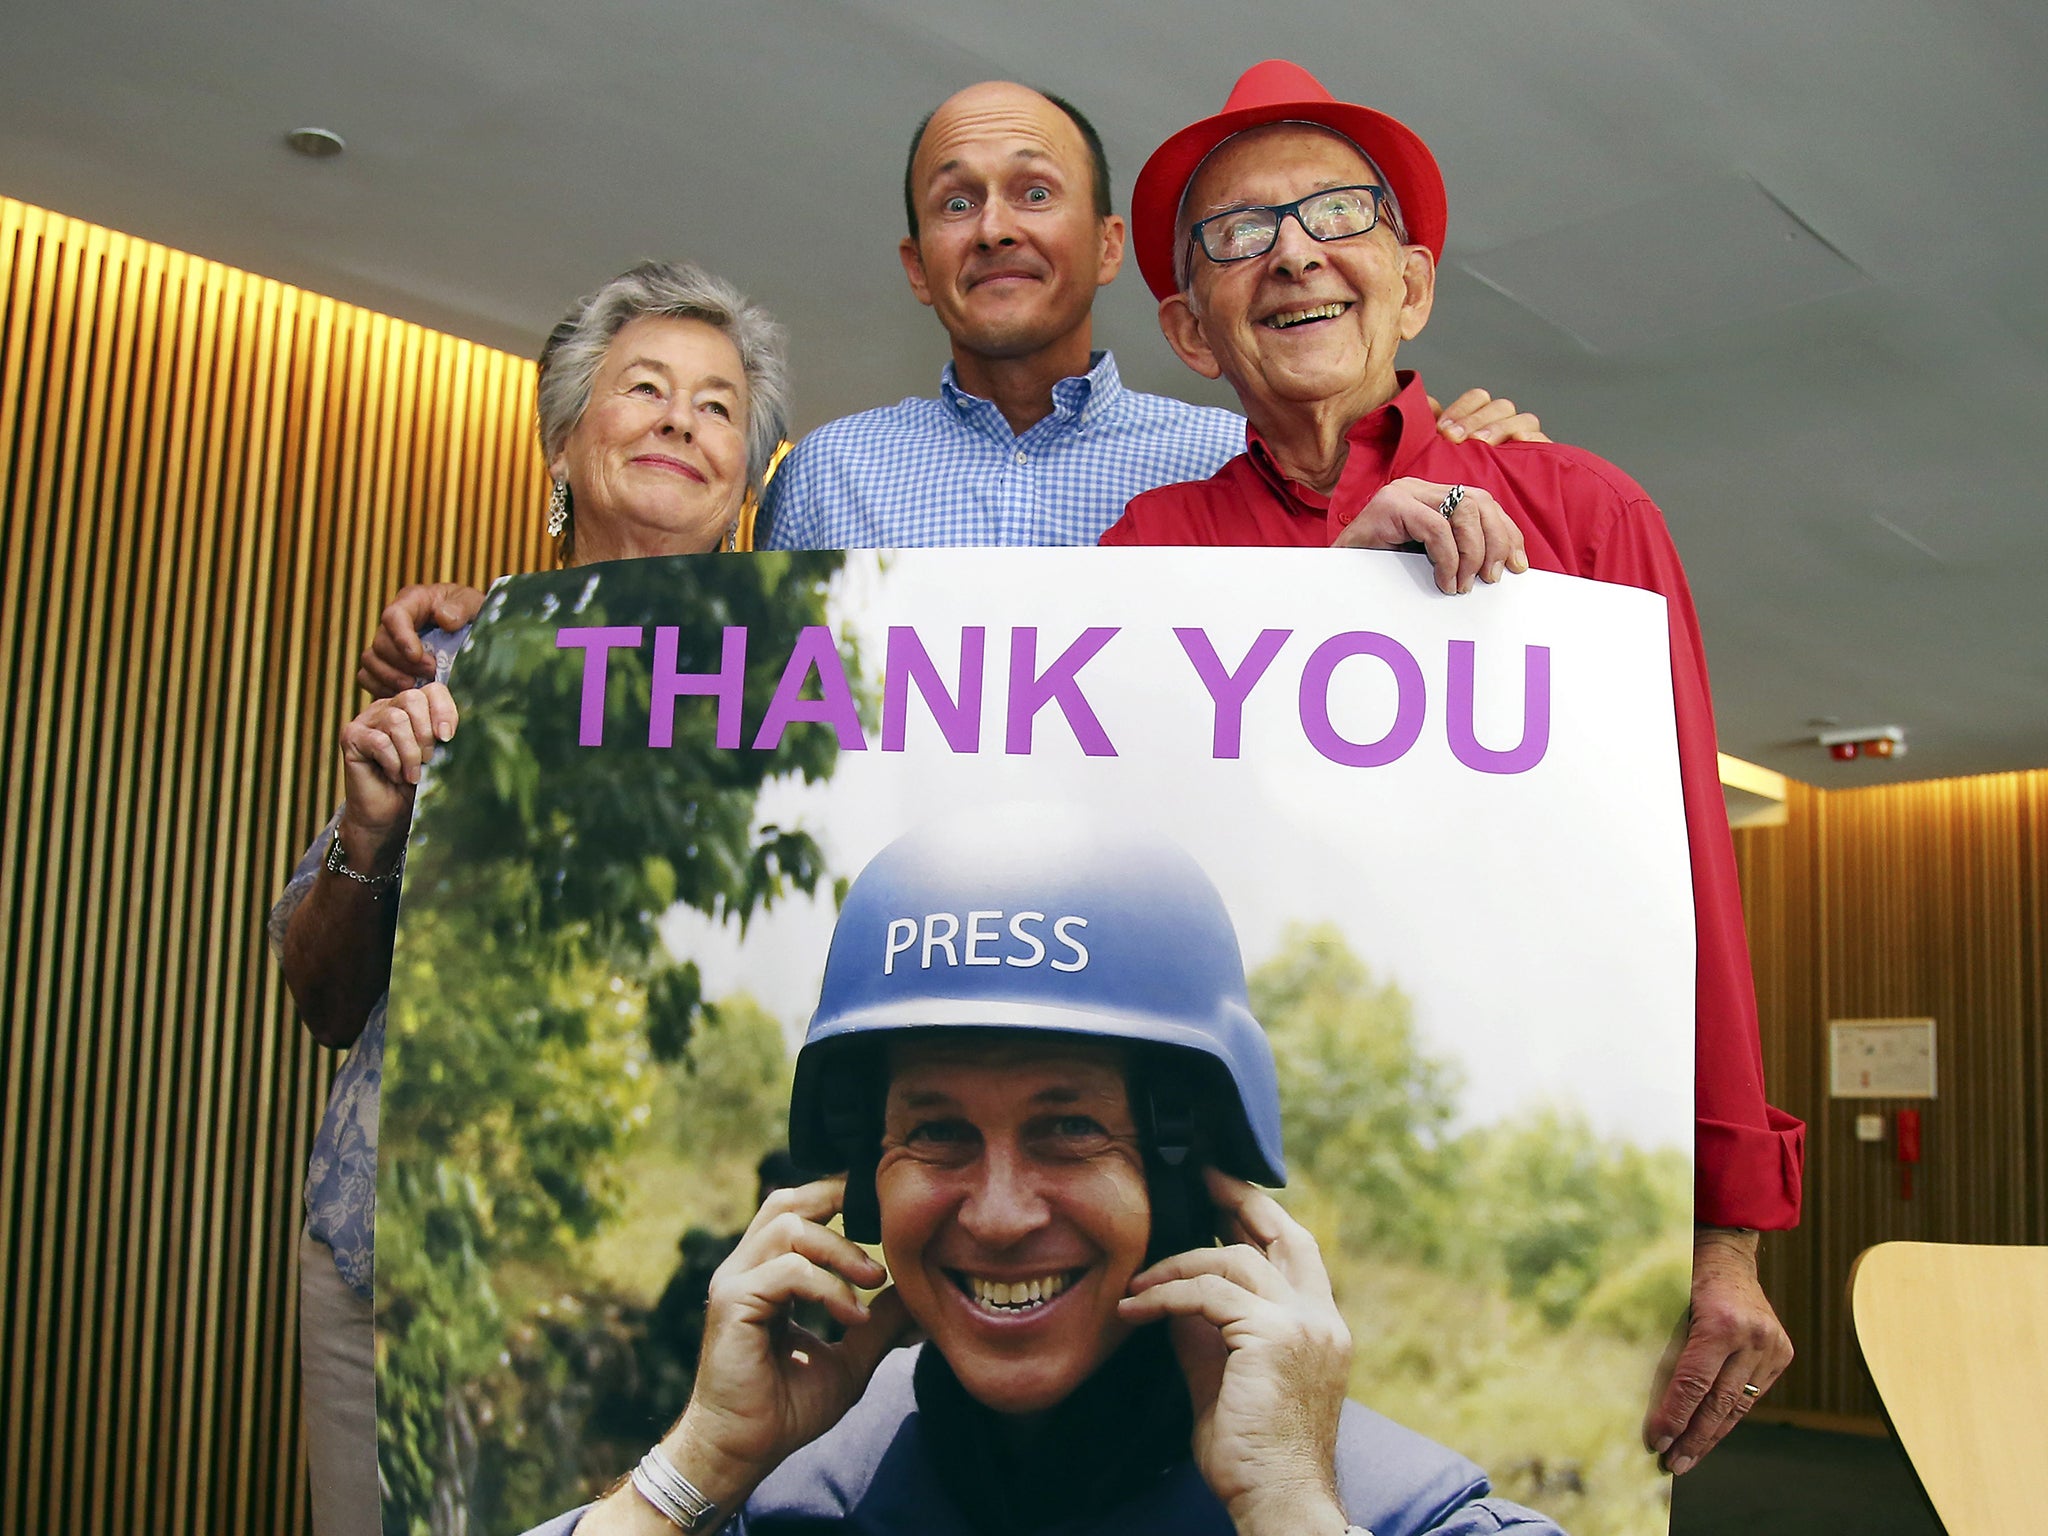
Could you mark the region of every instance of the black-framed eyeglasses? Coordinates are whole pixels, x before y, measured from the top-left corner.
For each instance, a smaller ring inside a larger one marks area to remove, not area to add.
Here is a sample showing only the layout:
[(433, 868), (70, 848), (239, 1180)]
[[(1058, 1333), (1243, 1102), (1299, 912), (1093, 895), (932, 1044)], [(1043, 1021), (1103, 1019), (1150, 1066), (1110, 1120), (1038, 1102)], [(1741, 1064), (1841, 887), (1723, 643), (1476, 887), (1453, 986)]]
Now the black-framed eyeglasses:
[(1251, 259), (1267, 253), (1275, 243), (1283, 220), (1292, 214), (1308, 236), (1322, 243), (1368, 233), (1377, 226), (1384, 189), (1373, 184), (1325, 189), (1285, 205), (1251, 206), (1232, 209), (1196, 222), (1189, 233), (1210, 260), (1220, 264)]

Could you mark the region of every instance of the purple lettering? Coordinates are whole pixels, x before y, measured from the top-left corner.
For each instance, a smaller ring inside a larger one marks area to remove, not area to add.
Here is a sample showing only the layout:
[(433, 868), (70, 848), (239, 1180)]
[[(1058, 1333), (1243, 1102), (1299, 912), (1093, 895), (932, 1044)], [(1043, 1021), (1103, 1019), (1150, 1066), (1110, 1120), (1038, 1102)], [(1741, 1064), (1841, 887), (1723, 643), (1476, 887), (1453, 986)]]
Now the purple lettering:
[(1249, 693), (1268, 668), (1293, 631), (1274, 629), (1263, 630), (1235, 672), (1224, 668), (1206, 632), (1198, 628), (1175, 628), (1175, 634), (1216, 706), (1211, 756), (1220, 760), (1240, 757), (1243, 705)]
[(557, 634), (557, 649), (581, 648), (585, 651), (578, 740), (581, 747), (601, 746), (608, 679), (608, 661), (610, 650), (617, 648), (635, 649), (642, 643), (643, 629), (636, 626), (559, 627)]
[[(1391, 637), (1374, 632), (1348, 632), (1334, 636), (1317, 647), (1304, 668), (1299, 691), (1299, 713), (1305, 736), (1322, 756), (1347, 767), (1378, 767), (1399, 759), (1417, 742), (1424, 721), (1426, 693), (1421, 670), (1413, 655)], [(1379, 741), (1356, 744), (1337, 733), (1329, 716), (1329, 685), (1337, 664), (1353, 656), (1374, 656), (1385, 662), (1394, 675), (1399, 696), (1394, 723)]]
[[(807, 625), (800, 633), (753, 744), (754, 751), (777, 749), (789, 724), (808, 722), (833, 726), (842, 750), (863, 751), (867, 745), (837, 647), (828, 627)], [(817, 671), (821, 697), (815, 701), (801, 699), (801, 688), (812, 670)]]
[(678, 673), (679, 628), (665, 625), (656, 630), (655, 655), (650, 684), (649, 747), (667, 748), (672, 745), (675, 702), (681, 696), (712, 696), (718, 700), (715, 744), (721, 750), (737, 750), (741, 744), (742, 713), (748, 631), (742, 626), (724, 626), (720, 670), (714, 673)]
[(898, 752), (905, 750), (909, 688), (914, 685), (953, 753), (977, 753), (980, 741), (983, 677), (986, 631), (983, 627), (962, 628), (961, 637), (960, 682), (957, 702), (947, 690), (914, 628), (894, 625), (889, 630), (885, 670), (883, 712), (883, 751)]
[(1550, 728), (1551, 683), (1549, 647), (1525, 646), (1523, 717), (1522, 735), (1516, 747), (1505, 750), (1488, 749), (1477, 741), (1475, 723), (1475, 643), (1453, 639), (1449, 646), (1446, 731), (1454, 756), (1467, 767), (1486, 773), (1507, 774), (1526, 772), (1542, 760), (1547, 751)]
[(1057, 703), (1087, 756), (1117, 756), (1116, 751), (1077, 685), (1077, 671), (1119, 632), (1115, 627), (1089, 627), (1041, 675), (1036, 672), (1036, 627), (1020, 627), (1013, 631), (1009, 683), (1006, 754), (1027, 756), (1032, 750), (1034, 716), (1048, 703)]

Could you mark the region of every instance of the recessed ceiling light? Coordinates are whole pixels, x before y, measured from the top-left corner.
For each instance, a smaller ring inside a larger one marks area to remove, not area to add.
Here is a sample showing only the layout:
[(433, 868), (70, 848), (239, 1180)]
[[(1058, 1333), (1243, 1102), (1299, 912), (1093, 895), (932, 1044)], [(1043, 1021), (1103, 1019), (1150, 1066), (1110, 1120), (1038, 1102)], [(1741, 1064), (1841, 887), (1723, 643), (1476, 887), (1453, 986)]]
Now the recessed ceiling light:
[(303, 127), (289, 132), (285, 137), (288, 145), (296, 152), (309, 158), (323, 159), (341, 155), (346, 143), (340, 135), (328, 129), (317, 127)]

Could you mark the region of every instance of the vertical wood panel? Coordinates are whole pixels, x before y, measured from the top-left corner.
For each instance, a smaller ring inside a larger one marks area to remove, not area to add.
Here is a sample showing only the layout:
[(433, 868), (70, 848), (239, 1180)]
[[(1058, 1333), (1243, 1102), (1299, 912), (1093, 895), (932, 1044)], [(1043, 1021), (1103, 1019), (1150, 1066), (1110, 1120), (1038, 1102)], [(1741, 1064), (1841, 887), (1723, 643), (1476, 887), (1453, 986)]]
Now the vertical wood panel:
[[(1864, 1246), (1891, 1239), (2012, 1244), (2048, 1244), (2048, 988), (2044, 988), (2044, 866), (2048, 866), (2048, 771), (1830, 792), (1794, 786), (1786, 826), (1737, 832), (1773, 1100), (1809, 1123), (1805, 1219), (1799, 1231), (1766, 1239), (1764, 1279), (1803, 1355), (1772, 1396), (1775, 1406), (1834, 1414), (1874, 1415), (1879, 1409), (1854, 1344), (1844, 1291), (1849, 1263)], [(1827, 1022), (1838, 1017), (1936, 1017), (1939, 1097), (1932, 1101), (1831, 1101), (1827, 1096)], [(1911, 1199), (1903, 1198), (1893, 1143), (1865, 1144), (1853, 1139), (1857, 1113), (1921, 1110), (1924, 1148)]]
[(533, 446), (531, 364), (8, 200), (0, 201), (0, 951), (0, 1529), (214, 1536), (305, 1531), (293, 1253), (305, 1161), (335, 1063), (298, 1028), (264, 944), (263, 917), (285, 873), (340, 791), (334, 736), (354, 706), (354, 663), (384, 600), (403, 580), (469, 580), (544, 564), (543, 471)]

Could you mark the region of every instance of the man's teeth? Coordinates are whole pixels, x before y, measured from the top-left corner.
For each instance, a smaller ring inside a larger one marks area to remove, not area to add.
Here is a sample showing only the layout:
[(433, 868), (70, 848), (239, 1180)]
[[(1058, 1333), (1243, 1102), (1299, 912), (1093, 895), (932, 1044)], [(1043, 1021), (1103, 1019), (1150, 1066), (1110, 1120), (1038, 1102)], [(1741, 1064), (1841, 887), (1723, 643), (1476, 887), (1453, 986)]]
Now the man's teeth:
[(967, 1277), (972, 1298), (983, 1306), (1016, 1310), (1049, 1302), (1070, 1284), (1070, 1276), (1064, 1273), (1050, 1276), (1015, 1282), (994, 1281), (975, 1276)]
[(1314, 320), (1333, 318), (1343, 313), (1348, 305), (1342, 302), (1333, 302), (1315, 307), (1278, 313), (1268, 318), (1265, 323), (1271, 328), (1282, 329)]

